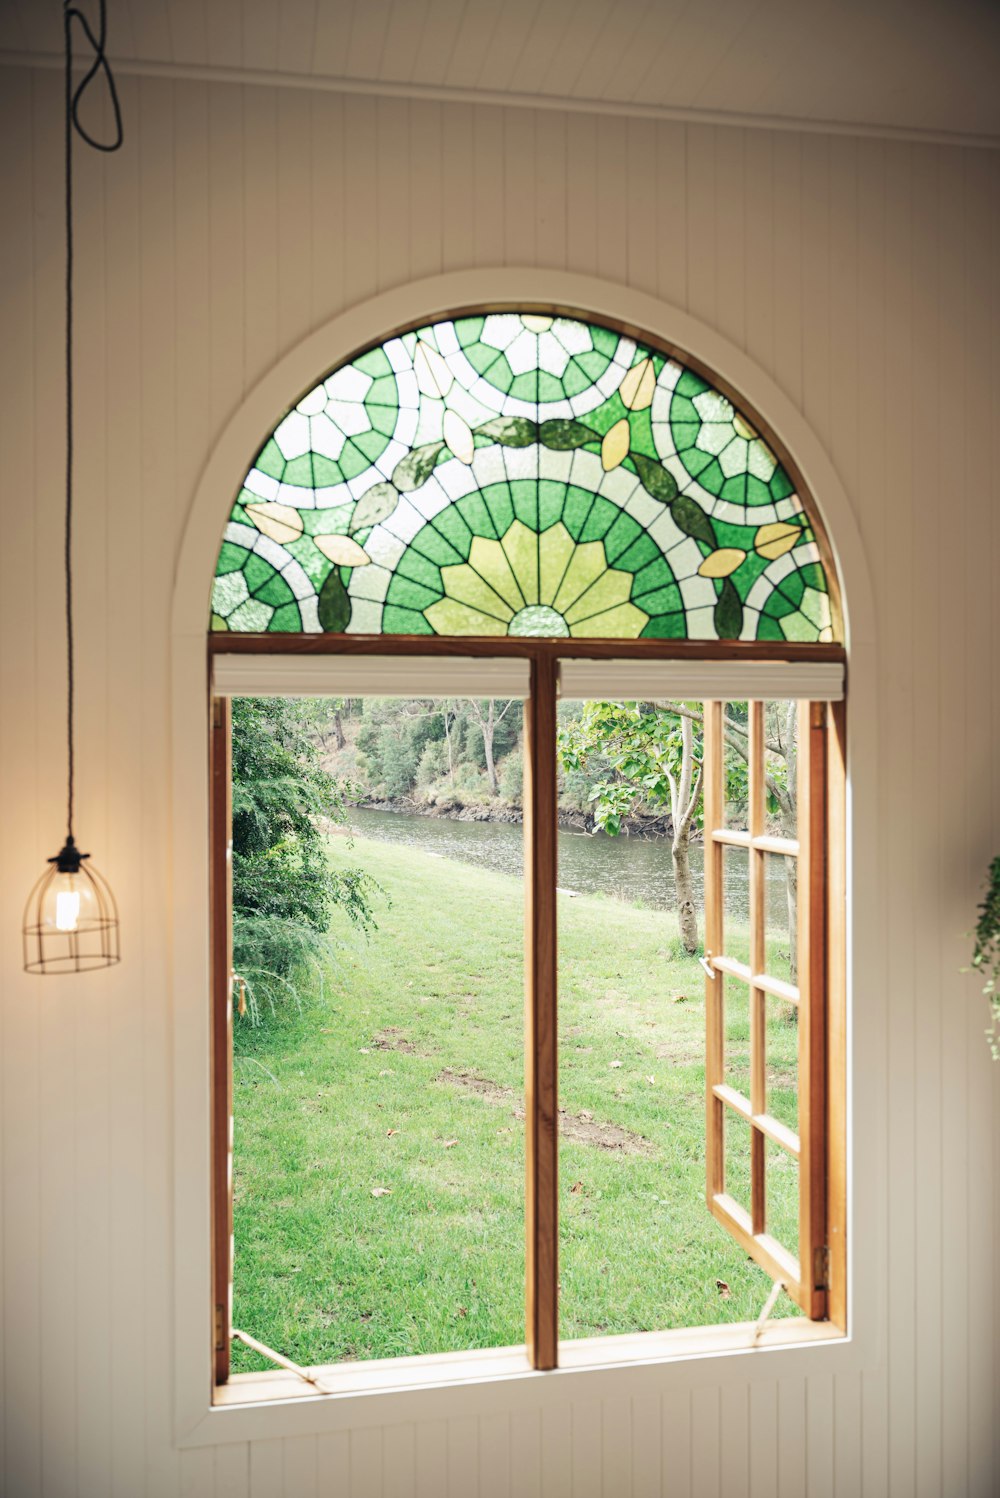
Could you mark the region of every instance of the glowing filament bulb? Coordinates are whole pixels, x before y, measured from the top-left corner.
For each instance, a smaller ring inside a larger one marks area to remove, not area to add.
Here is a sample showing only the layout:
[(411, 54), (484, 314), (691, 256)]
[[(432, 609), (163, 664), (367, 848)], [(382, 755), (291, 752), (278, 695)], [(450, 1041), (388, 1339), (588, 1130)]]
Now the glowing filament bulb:
[(78, 891), (72, 889), (58, 892), (56, 898), (56, 926), (59, 931), (72, 932), (77, 929), (80, 907), (80, 895)]

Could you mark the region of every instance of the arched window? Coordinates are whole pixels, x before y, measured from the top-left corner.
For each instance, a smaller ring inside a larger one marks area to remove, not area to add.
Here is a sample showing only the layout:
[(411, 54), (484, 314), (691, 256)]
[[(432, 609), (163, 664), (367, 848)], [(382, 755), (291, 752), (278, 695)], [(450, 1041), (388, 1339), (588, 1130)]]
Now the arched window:
[[(699, 733), (699, 759), (684, 791), (695, 806), (704, 787), (705, 1192), (708, 1209), (742, 1250), (784, 1287), (816, 1335), (845, 1330), (843, 969), (843, 629), (836, 572), (820, 519), (788, 453), (733, 390), (687, 355), (624, 329), (547, 309), (463, 313), (398, 332), (361, 352), (309, 389), (277, 423), (246, 472), (224, 531), (212, 589), (209, 650), (213, 661), (213, 978), (216, 1381), (228, 1379), (232, 1283), (232, 978), (229, 874), (230, 698), (239, 695), (498, 697), (523, 700), (526, 1008), (524, 1083), (527, 1361), (535, 1368), (670, 1353), (669, 1341), (625, 1349), (559, 1342), (559, 1110), (557, 1102), (557, 720), (560, 701), (672, 702)], [(797, 1084), (793, 1114), (772, 1106), (768, 1008), (777, 1002), (792, 1016)], [(779, 970), (766, 930), (769, 881), (778, 868), (788, 883), (789, 961)], [(749, 909), (744, 938), (734, 938), (725, 896), (729, 860), (743, 860)], [(746, 1013), (744, 1066), (731, 1068), (729, 1024), (733, 1006)], [(743, 821), (730, 817), (727, 764), (734, 754), (745, 791)], [(792, 1204), (770, 1191), (785, 1164), (796, 1173)], [(734, 1329), (732, 1346), (747, 1345), (753, 1326)]]
[(835, 588), (821, 532), (789, 470), (752, 416), (690, 365), (625, 333), (570, 317), (504, 312), (454, 318), (404, 332), (362, 353), (309, 390), (277, 425), (246, 475), (226, 530), (213, 591), (212, 628), (229, 631), (824, 642), (841, 639)]

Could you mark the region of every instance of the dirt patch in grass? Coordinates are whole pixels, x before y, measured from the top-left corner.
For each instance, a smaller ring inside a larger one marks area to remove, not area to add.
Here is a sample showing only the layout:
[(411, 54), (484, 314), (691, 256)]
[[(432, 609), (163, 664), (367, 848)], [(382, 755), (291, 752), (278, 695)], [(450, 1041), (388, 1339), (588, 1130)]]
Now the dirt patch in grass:
[[(574, 1115), (563, 1109), (559, 1109), (559, 1130), (564, 1138), (591, 1145), (604, 1150), (626, 1154), (650, 1155), (654, 1152), (652, 1144), (642, 1136), (615, 1124), (598, 1121), (586, 1110)], [(513, 1089), (476, 1075), (446, 1068), (436, 1078), (437, 1082), (459, 1086), (493, 1104), (514, 1103), (513, 1117), (524, 1120), (524, 1111), (520, 1097), (515, 1094)]]
[(389, 1026), (371, 1038), (371, 1045), (373, 1049), (413, 1055), (427, 1055), (418, 1051), (411, 1041), (406, 1038), (399, 1027)]
[[(456, 1072), (450, 1068), (445, 1068), (435, 1080), (441, 1083), (458, 1086), (494, 1104), (501, 1104), (515, 1100), (514, 1090), (488, 1079), (466, 1072)], [(518, 1116), (523, 1118), (523, 1110), (519, 1106), (515, 1111)]]

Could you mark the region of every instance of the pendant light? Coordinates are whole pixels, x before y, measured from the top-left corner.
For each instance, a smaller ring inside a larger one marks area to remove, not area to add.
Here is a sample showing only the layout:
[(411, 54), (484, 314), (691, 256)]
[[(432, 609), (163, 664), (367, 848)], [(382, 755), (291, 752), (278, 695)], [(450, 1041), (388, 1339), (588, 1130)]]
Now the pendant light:
[[(27, 972), (42, 974), (77, 972), (113, 965), (120, 960), (118, 912), (110, 888), (89, 861), (90, 855), (79, 851), (74, 840), (75, 696), (72, 564), (73, 464), (73, 216), (72, 149), (74, 132), (90, 147), (108, 153), (118, 150), (123, 141), (122, 121), (115, 84), (105, 53), (106, 25), (105, 0), (99, 0), (99, 24), (96, 38), (85, 15), (68, 0), (63, 3), (64, 48), (65, 248), (66, 457), (64, 554), (67, 663), (67, 829), (65, 842), (33, 889), (26, 907), (23, 925), (24, 967)], [(113, 111), (115, 136), (107, 143), (94, 138), (79, 121), (78, 108), (84, 92), (98, 73), (103, 73)], [(93, 61), (74, 92), (72, 81), (72, 21), (78, 22), (93, 53)]]

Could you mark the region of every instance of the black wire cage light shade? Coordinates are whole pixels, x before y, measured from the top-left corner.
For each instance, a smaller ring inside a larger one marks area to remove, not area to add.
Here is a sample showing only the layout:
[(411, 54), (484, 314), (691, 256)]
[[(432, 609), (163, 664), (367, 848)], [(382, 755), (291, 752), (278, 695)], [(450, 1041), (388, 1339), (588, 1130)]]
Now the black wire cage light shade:
[(97, 869), (87, 863), (90, 854), (80, 853), (70, 835), (59, 854), (48, 860), (49, 866), (36, 883), (27, 902), (23, 929), (24, 971), (39, 974), (80, 972), (112, 965), (120, 960), (118, 909), (110, 888)]
[[(124, 139), (118, 97), (105, 52), (106, 27), (105, 0), (100, 1), (96, 36), (86, 17), (70, 0), (64, 0), (64, 16), (65, 286), (66, 449), (64, 531), (65, 620), (67, 651), (67, 827), (65, 842), (33, 889), (25, 909), (22, 931), (25, 972), (43, 975), (80, 972), (110, 966), (120, 961), (118, 910), (109, 886), (76, 845), (73, 833), (75, 752), (75, 670), (72, 553), (73, 484), (73, 203), (72, 148), (74, 133), (101, 152), (116, 152)], [(116, 129), (109, 143), (95, 138), (80, 121), (78, 111), (82, 95), (97, 74), (104, 74)], [(93, 53), (92, 62), (74, 92), (72, 77), (72, 22), (77, 21)]]

